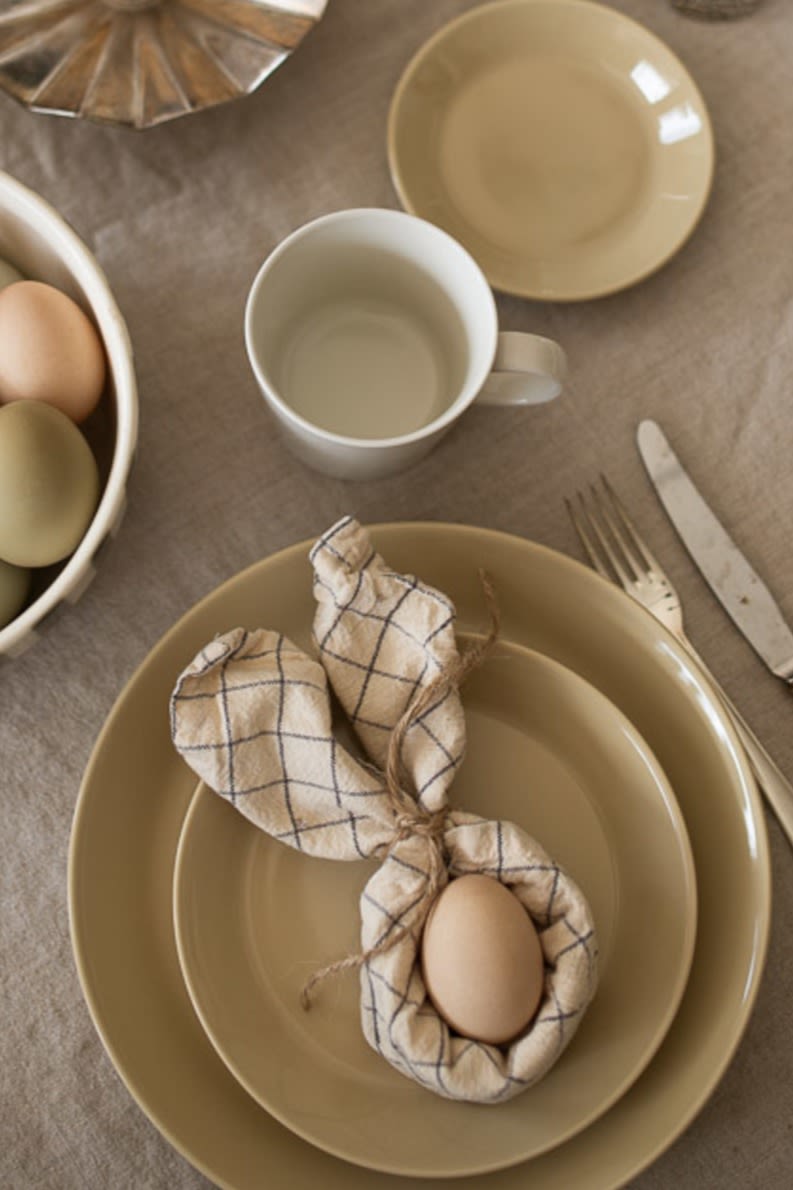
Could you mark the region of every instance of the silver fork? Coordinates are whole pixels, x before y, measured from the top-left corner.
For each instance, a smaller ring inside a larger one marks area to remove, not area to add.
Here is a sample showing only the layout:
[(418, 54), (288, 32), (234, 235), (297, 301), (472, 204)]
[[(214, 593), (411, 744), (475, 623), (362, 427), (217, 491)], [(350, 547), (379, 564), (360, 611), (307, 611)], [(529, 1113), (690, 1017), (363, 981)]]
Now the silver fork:
[(674, 586), (643, 540), (606, 478), (601, 475), (601, 486), (590, 485), (589, 498), (578, 492), (574, 501), (565, 501), (571, 519), (593, 568), (606, 578), (616, 582), (673, 634), (693, 658), (709, 680), (733, 724), (744, 748), (755, 776), (789, 841), (793, 846), (793, 788), (746, 723), (686, 636), (680, 599)]

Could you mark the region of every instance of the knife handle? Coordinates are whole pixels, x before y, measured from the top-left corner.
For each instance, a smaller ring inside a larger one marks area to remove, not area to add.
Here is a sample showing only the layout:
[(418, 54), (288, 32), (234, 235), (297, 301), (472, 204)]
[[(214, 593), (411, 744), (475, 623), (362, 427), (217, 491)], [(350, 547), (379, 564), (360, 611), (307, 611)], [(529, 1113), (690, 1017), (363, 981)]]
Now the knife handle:
[(759, 786), (791, 844), (793, 847), (793, 787), (766, 751), (744, 719), (689, 642), (689, 648), (712, 682), (716, 691), (729, 715), (744, 748)]

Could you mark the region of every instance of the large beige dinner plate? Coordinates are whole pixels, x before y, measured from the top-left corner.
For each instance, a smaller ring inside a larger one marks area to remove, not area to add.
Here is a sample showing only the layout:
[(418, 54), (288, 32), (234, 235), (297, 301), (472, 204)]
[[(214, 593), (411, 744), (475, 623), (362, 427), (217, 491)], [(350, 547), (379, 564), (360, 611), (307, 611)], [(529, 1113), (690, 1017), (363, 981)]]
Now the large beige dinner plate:
[(180, 961), (193, 1004), (219, 1055), (252, 1096), (286, 1125), (319, 1147), (368, 1168), (421, 1176), (454, 1176), (507, 1167), (560, 1144), (609, 1108), (646, 1066), (674, 1018), (689, 972), (695, 939), (696, 888), (689, 842), (673, 792), (653, 755), (627, 719), (595, 688), (561, 664), (519, 646), (503, 644), (464, 685), (467, 755), (449, 796), (452, 807), (515, 822), (536, 837), (582, 888), (594, 916), (600, 953), (600, 984), (579, 1031), (557, 1064), (537, 1085), (499, 1107), (455, 1103), (432, 1094), (395, 1071), (367, 1045), (361, 1031), (357, 973), (324, 990), (308, 1014), (300, 1006), (300, 989), (317, 965), (357, 951), (360, 926), (359, 897), (377, 862), (347, 863), (309, 858), (272, 839), (203, 785), (197, 791), (182, 829), (174, 880), (174, 916)]
[(441, 28), (418, 52), (403, 72), (392, 101), (386, 138), (393, 185), (406, 209), (441, 226), (469, 249), (495, 289), (530, 298), (565, 301), (589, 299), (622, 289), (652, 274), (682, 246), (698, 222), (710, 194), (714, 165), (714, 145), (710, 119), (700, 92), (681, 62), (653, 33), (616, 10), (585, 0), (497, 0), (469, 11)]
[[(416, 573), (454, 598), (461, 630), (481, 630), (484, 614), (477, 568), (485, 567), (498, 589), (504, 639), (533, 648), (567, 665), (603, 692), (633, 722), (666, 773), (686, 822), (696, 870), (698, 904), (697, 936), (689, 980), (673, 1023), (650, 1065), (611, 1109), (574, 1137), (521, 1165), (468, 1179), (471, 1190), (613, 1190), (654, 1159), (684, 1129), (708, 1098), (735, 1052), (755, 1000), (766, 954), (770, 901), (768, 848), (761, 802), (735, 736), (700, 672), (671, 636), (632, 600), (581, 565), (544, 547), (508, 535), (459, 525), (425, 523), (374, 527), (374, 544), (398, 571)], [(95, 745), (80, 791), (70, 847), (69, 900), (73, 946), (86, 1001), (109, 1056), (137, 1102), (173, 1145), (218, 1185), (234, 1190), (288, 1185), (292, 1190), (401, 1190), (422, 1184), (420, 1180), (373, 1172), (331, 1156), (288, 1131), (249, 1096), (216, 1054), (192, 1007), (179, 966), (172, 921), (172, 888), (176, 850), (196, 782), (170, 742), (168, 702), (175, 677), (210, 637), (234, 624), (280, 628), (305, 648), (313, 607), (307, 542), (265, 559), (220, 587), (182, 618), (150, 653), (120, 696)]]

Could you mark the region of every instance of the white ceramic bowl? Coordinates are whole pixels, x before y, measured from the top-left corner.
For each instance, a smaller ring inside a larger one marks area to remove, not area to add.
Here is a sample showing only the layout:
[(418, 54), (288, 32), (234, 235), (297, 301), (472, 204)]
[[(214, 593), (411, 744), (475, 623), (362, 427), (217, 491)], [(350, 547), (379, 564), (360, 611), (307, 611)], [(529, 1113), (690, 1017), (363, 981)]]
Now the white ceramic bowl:
[(0, 658), (17, 655), (33, 642), (42, 623), (60, 604), (76, 602), (94, 576), (97, 551), (107, 538), (116, 534), (124, 511), (126, 486), (137, 440), (138, 402), (132, 350), (128, 332), (105, 276), (91, 252), (49, 203), (8, 175), (0, 171), (0, 257), (16, 267), (27, 278), (44, 281), (66, 292), (89, 314), (100, 332), (107, 356), (108, 378), (105, 391), (96, 410), (81, 427), (97, 459), (102, 486), (100, 501), (90, 525), (74, 553), (62, 563), (34, 573), (32, 589), (26, 605), (11, 622), (0, 629)]

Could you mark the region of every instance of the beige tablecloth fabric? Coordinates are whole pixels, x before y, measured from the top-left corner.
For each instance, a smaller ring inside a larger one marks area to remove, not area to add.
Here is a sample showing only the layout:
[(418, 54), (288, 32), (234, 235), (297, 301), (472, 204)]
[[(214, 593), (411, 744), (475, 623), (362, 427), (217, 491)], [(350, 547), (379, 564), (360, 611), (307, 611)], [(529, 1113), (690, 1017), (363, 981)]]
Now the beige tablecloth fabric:
[[(569, 351), (572, 372), (563, 398), (533, 412), (472, 410), (432, 456), (406, 476), (358, 486), (320, 477), (291, 460), (262, 408), (242, 347), (242, 311), (248, 286), (261, 259), (286, 233), (313, 216), (348, 205), (398, 206), (385, 163), (384, 130), (390, 94), (412, 51), (469, 0), (330, 0), (326, 17), (295, 55), (253, 97), (140, 134), (31, 114), (0, 94), (0, 166), (52, 200), (94, 248), (111, 281), (135, 343), (141, 398), (140, 448), (124, 527), (83, 601), (58, 619), (29, 653), (0, 671), (0, 930), (2, 1027), (0, 1031), (0, 1185), (18, 1190), (188, 1190), (209, 1185), (160, 1135), (123, 1088), (91, 1025), (74, 970), (67, 922), (66, 861), (74, 799), (94, 740), (122, 685), (170, 624), (219, 582), (268, 553), (321, 532), (335, 517), (351, 511), (366, 523), (408, 518), (486, 524), (578, 555), (562, 497), (603, 468), (614, 480), (681, 588), (692, 638), (787, 774), (793, 778), (793, 707), (789, 694), (763, 667), (718, 607), (678, 542), (648, 485), (634, 445), (635, 425), (645, 415), (659, 419), (793, 620), (793, 412), (793, 90), (790, 86), (793, 10), (787, 0), (769, 0), (748, 20), (715, 26), (685, 19), (663, 0), (619, 0), (614, 6), (646, 23), (678, 53), (697, 79), (714, 120), (719, 159), (714, 193), (704, 220), (685, 249), (657, 275), (627, 293), (580, 305), (549, 305), (499, 297), (504, 324), (557, 337)], [(669, 1151), (631, 1183), (632, 1190), (788, 1189), (793, 1165), (793, 852), (770, 817), (775, 912), (768, 965), (753, 1018), (735, 1059), (702, 1113)]]

